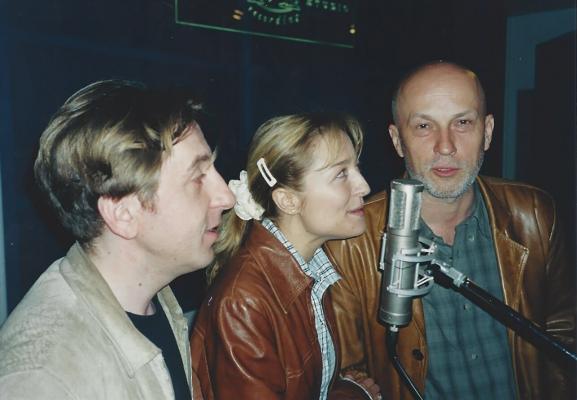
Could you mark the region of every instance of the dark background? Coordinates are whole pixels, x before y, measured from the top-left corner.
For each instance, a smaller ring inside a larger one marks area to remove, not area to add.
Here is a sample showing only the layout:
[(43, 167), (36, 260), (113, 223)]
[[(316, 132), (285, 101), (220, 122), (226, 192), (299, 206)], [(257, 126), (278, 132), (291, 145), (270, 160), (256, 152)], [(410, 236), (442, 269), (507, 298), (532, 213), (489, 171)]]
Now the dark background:
[[(71, 241), (39, 198), (32, 180), (32, 166), (39, 137), (53, 112), (75, 91), (94, 80), (117, 78), (141, 80), (154, 85), (176, 85), (192, 88), (206, 103), (213, 119), (204, 129), (210, 141), (220, 144), (217, 165), (226, 180), (237, 176), (245, 161), (247, 146), (256, 127), (270, 117), (278, 114), (322, 109), (349, 112), (361, 120), (367, 137), (361, 165), (374, 193), (388, 187), (388, 182), (402, 172), (402, 165), (389, 141), (386, 129), (391, 120), (389, 105), (391, 91), (398, 77), (409, 68), (432, 59), (448, 59), (468, 66), (478, 73), (487, 94), (488, 108), (496, 117), (495, 133), (481, 173), (499, 176), (508, 157), (515, 156), (513, 177), (548, 189), (558, 201), (571, 247), (575, 247), (575, 30), (534, 45), (535, 88), (522, 91), (517, 98), (516, 132), (504, 132), (507, 48), (507, 21), (519, 15), (544, 13), (575, 7), (575, 2), (562, 0), (450, 0), (358, 1), (355, 43), (353, 50), (177, 25), (174, 20), (174, 1), (100, 0), (0, 1), (0, 151), (8, 312), (14, 307), (42, 271), (55, 259), (63, 256)], [(202, 295), (201, 272), (179, 279), (175, 288), (185, 310), (194, 308)], [(504, 151), (503, 136), (517, 134), (516, 148)]]

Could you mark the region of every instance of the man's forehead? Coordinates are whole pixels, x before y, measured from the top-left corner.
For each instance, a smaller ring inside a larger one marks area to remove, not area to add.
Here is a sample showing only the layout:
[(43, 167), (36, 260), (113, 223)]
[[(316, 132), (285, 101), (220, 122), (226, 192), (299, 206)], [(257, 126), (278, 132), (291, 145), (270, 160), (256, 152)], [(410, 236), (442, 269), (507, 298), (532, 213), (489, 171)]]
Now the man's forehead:
[(212, 162), (214, 159), (213, 153), (205, 139), (201, 129), (198, 125), (192, 125), (187, 127), (177, 142), (174, 143), (170, 152), (166, 154), (165, 163), (171, 164), (174, 163), (186, 164), (185, 169), (191, 170), (199, 166), (199, 165)]
[(410, 93), (414, 91), (428, 91), (435, 90), (439, 91), (448, 90), (454, 90), (459, 88), (476, 91), (476, 82), (475, 75), (469, 71), (465, 71), (457, 69), (438, 68), (430, 68), (422, 71), (411, 78), (404, 84), (400, 94)]
[(193, 122), (187, 126), (183, 131), (179, 138), (179, 141), (177, 141), (177, 143), (183, 140), (190, 136), (197, 136), (198, 138), (202, 138), (204, 141), (204, 135), (202, 130), (200, 126), (197, 122)]
[(438, 71), (432, 71), (428, 73), (424, 71), (405, 83), (400, 91), (398, 105), (400, 109), (408, 106), (412, 106), (423, 102), (432, 101), (436, 98), (445, 98), (450, 97), (459, 101), (463, 101), (474, 104), (476, 109), (481, 104), (480, 96), (474, 75), (469, 74), (464, 71), (453, 71), (456, 73), (435, 73)]

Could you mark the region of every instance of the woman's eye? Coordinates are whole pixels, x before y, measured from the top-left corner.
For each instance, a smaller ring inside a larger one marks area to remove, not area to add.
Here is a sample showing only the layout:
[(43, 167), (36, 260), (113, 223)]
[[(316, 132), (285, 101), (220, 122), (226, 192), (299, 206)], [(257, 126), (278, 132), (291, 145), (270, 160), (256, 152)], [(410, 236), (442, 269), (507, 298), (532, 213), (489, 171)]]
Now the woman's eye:
[(342, 169), (341, 172), (340, 170), (336, 177), (339, 178), (344, 178), (348, 176), (348, 171), (346, 169)]
[(194, 183), (199, 184), (203, 181), (206, 175), (205, 173), (201, 173), (203, 174), (196, 175), (192, 180)]

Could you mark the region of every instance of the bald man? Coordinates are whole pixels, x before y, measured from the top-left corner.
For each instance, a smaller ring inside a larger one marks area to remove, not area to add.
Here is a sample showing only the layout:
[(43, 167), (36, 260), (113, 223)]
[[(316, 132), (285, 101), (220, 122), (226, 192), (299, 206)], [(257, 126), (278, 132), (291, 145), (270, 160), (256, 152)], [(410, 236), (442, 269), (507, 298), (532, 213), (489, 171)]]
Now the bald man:
[[(525, 184), (478, 176), (485, 152), (490, 148), (495, 120), (486, 110), (484, 91), (476, 75), (466, 68), (448, 62), (433, 62), (420, 67), (401, 80), (392, 102), (394, 121), (388, 130), (396, 151), (404, 160), (408, 176), (422, 182), (425, 187), (422, 199), (421, 236), (437, 241), (441, 254), (454, 260), (452, 266), (497, 298), (544, 328), (559, 341), (570, 347), (574, 347), (574, 285), (570, 269), (574, 267), (563, 244), (553, 200), (547, 193)], [(428, 295), (413, 302), (413, 318), (408, 326), (400, 329), (397, 350), (403, 365), (421, 393), (428, 399), (574, 399), (573, 373), (567, 372), (551, 358), (499, 323), (457, 293), (436, 285)], [(385, 399), (408, 399), (412, 397), (389, 360), (385, 345), (385, 327), (377, 322), (381, 276), (377, 269), (382, 233), (386, 227), (387, 193), (380, 193), (370, 198), (365, 207), (367, 230), (361, 237), (328, 243), (327, 252), (344, 279), (332, 289), (343, 356), (342, 370), (367, 373), (378, 381)]]

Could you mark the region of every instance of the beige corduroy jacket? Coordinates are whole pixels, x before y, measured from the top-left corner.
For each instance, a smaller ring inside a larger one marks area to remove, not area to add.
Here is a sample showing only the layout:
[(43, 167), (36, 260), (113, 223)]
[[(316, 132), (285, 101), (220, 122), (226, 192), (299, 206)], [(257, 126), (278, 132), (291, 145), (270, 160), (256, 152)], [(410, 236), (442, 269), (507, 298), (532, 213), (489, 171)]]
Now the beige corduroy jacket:
[[(0, 331), (0, 398), (5, 399), (42, 399), (145, 400), (174, 399), (171, 379), (160, 350), (136, 329), (104, 280), (79, 245), (75, 244), (64, 258), (56, 261), (44, 272), (8, 318)], [(175, 297), (169, 287), (164, 287), (158, 296), (176, 337), (189, 385), (197, 380), (191, 376), (192, 371), (187, 324)], [(198, 385), (193, 383), (193, 399), (202, 399)]]

